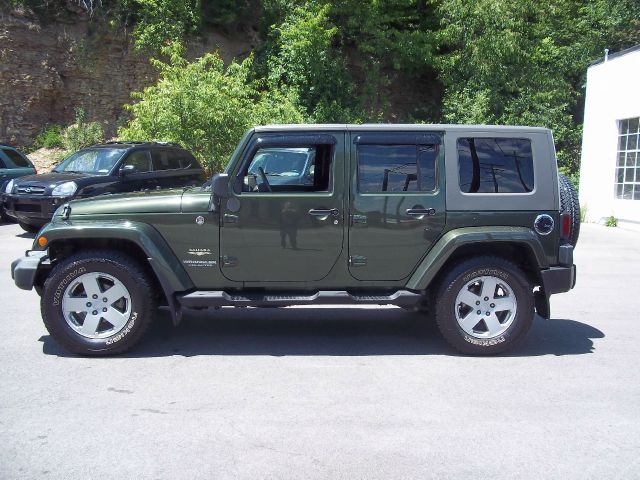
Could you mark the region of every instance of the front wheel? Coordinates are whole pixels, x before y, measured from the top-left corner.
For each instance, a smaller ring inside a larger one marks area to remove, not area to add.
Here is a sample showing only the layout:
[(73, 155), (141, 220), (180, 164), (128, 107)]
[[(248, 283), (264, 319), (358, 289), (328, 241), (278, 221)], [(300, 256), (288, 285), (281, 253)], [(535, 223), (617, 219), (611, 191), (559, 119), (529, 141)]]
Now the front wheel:
[(45, 282), (41, 302), (41, 310), (45, 326), (53, 338), (68, 351), (83, 355), (106, 355), (122, 353), (135, 345), (142, 337), (150, 325), (155, 307), (149, 278), (137, 262), (116, 252), (96, 250), (74, 255), (63, 260), (54, 268)]
[(531, 285), (524, 274), (516, 265), (502, 258), (489, 256), (466, 259), (453, 267), (440, 284), (436, 299), (436, 319), (440, 330), (444, 337), (451, 345), (462, 353), (481, 355), (500, 353), (514, 346), (524, 338), (532, 325), (534, 313), (533, 291)]

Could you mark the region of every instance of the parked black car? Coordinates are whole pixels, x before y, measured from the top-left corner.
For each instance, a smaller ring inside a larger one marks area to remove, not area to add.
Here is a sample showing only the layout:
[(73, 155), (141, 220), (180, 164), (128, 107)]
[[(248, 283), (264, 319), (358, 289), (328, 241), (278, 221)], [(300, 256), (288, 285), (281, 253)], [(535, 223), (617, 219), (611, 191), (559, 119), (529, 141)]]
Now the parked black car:
[(37, 173), (36, 169), (29, 159), (23, 153), (11, 146), (0, 143), (0, 220), (3, 221), (6, 219), (4, 212), (3, 203), (1, 200), (2, 192), (4, 192), (4, 188), (9, 181), (16, 178), (27, 175), (32, 175)]
[(36, 231), (49, 221), (57, 208), (72, 199), (83, 198), (107, 194), (200, 185), (206, 180), (205, 172), (193, 155), (176, 144), (167, 142), (110, 142), (80, 150), (63, 160), (51, 173), (32, 175), (9, 181), (4, 190), (3, 201), (6, 214), (15, 218), (25, 231)]

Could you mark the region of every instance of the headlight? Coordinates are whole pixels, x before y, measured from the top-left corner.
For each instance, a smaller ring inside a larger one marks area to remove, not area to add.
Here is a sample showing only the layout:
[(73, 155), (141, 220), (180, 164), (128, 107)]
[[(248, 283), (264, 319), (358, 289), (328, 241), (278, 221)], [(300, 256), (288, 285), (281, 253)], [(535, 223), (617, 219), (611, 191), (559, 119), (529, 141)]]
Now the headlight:
[(13, 188), (14, 184), (14, 180), (12, 178), (7, 184), (5, 188), (5, 193), (9, 193), (8, 194), (12, 193)]
[(69, 181), (61, 184), (57, 186), (53, 189), (51, 194), (52, 196), (67, 197), (72, 195), (76, 192), (77, 188), (77, 184), (73, 181)]

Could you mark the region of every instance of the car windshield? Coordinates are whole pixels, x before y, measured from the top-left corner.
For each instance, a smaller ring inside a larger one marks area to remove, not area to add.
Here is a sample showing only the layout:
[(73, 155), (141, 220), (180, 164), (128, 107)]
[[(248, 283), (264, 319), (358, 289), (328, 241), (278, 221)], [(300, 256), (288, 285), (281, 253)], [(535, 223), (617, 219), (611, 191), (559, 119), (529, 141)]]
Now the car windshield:
[(289, 149), (262, 149), (255, 156), (249, 169), (249, 174), (257, 174), (261, 166), (267, 175), (281, 175), (288, 176), (301, 174), (304, 168), (311, 149), (303, 148)]
[(113, 149), (103, 148), (95, 149), (89, 149), (81, 150), (73, 154), (61, 162), (53, 171), (58, 172), (67, 172), (90, 173), (100, 175), (108, 175), (126, 150), (114, 148)]

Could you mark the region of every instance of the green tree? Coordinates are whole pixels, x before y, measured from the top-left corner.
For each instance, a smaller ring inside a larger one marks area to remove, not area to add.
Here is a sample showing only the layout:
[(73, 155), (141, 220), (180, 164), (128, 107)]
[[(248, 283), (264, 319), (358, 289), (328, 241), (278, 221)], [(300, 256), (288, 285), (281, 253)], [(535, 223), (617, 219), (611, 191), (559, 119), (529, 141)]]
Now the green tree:
[(176, 41), (183, 41), (186, 36), (198, 33), (201, 21), (200, 11), (201, 7), (200, 0), (134, 0), (136, 20), (134, 31), (135, 42), (138, 49), (146, 49), (150, 51), (160, 51), (162, 47)]
[(338, 29), (328, 18), (329, 5), (321, 6), (315, 3), (310, 3), (302, 6), (295, 6), (280, 25), (274, 26), (271, 32), (271, 43), (267, 61), (269, 81), (274, 85), (293, 92), (298, 98), (312, 120), (319, 122), (347, 122), (353, 120), (357, 102), (353, 95), (354, 85), (349, 73), (342, 53), (335, 43)]
[(170, 60), (166, 62), (152, 60), (161, 73), (157, 83), (131, 95), (139, 101), (126, 107), (133, 117), (119, 132), (120, 138), (136, 140), (162, 140), (178, 142), (185, 146), (212, 171), (220, 170), (224, 166), (237, 143), (246, 129), (256, 124), (275, 123), (299, 123), (305, 120), (293, 96), (278, 90), (266, 90), (263, 83), (251, 79), (252, 58), (225, 66), (218, 53), (208, 54), (190, 63), (184, 58), (182, 47), (176, 44), (163, 50)]
[(441, 53), (436, 61), (445, 90), (443, 101), (443, 114), (446, 121), (457, 123), (489, 123), (538, 125), (552, 128), (556, 139), (559, 162), (569, 173), (577, 171), (579, 158), (584, 75), (589, 62), (598, 56), (611, 40), (613, 33), (628, 21), (618, 9), (609, 10), (604, 6), (609, 1), (567, 0), (442, 0), (439, 10), (443, 26), (438, 35)]

